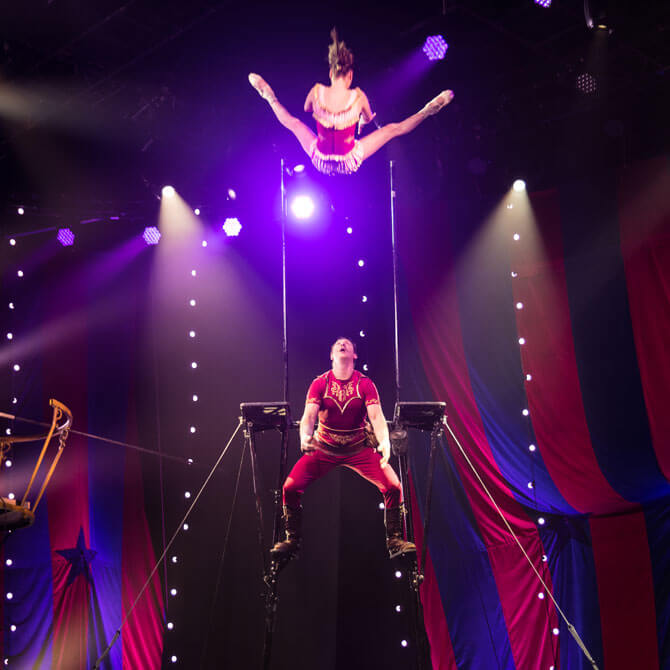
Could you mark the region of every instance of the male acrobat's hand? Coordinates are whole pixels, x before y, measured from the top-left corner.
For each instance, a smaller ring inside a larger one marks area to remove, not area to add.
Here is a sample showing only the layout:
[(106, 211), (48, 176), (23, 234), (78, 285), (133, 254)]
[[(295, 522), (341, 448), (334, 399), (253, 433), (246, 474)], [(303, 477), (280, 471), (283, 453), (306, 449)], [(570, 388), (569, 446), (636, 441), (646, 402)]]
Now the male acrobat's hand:
[(316, 446), (316, 442), (312, 435), (306, 439), (303, 437), (301, 441), (300, 449), (301, 447), (301, 452), (305, 453), (309, 453), (315, 451), (317, 447)]
[(382, 468), (387, 466), (391, 453), (391, 448), (389, 438), (385, 438), (376, 449), (383, 455), (380, 462)]

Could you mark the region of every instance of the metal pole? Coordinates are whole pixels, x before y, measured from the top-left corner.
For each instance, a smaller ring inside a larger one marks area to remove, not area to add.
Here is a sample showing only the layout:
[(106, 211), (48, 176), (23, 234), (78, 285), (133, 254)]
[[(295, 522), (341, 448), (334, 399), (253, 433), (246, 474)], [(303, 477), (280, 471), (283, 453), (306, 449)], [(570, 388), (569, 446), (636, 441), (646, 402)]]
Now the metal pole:
[(280, 162), (281, 170), (281, 175), (280, 179), (281, 189), (281, 229), (282, 251), (282, 306), (283, 328), (283, 360), (284, 364), (283, 397), (284, 402), (289, 402), (288, 357), (287, 330), (287, 306), (286, 251), (286, 233), (287, 205), (285, 184), (284, 180), (285, 172), (285, 161), (282, 157)]
[(390, 198), (391, 220), (392, 248), (393, 270), (394, 308), (394, 345), (395, 367), (396, 405), (400, 400), (400, 382), (399, 359), (399, 337), (398, 314), (398, 269), (397, 248), (395, 218), (395, 203), (396, 193), (394, 183), (394, 160), (389, 161), (390, 179)]

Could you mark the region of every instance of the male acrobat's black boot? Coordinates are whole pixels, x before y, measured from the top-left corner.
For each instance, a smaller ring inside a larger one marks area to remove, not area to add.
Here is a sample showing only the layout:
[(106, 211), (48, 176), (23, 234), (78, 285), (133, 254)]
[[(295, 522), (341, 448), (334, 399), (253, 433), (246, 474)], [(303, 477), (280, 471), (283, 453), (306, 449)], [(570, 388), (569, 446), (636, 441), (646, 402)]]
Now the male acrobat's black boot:
[(288, 559), (297, 556), (301, 545), (301, 533), (302, 507), (300, 506), (293, 508), (285, 505), (283, 517), (285, 529), (285, 540), (276, 543), (270, 551), (273, 558), (278, 559), (284, 558)]
[(416, 553), (416, 548), (414, 543), (407, 541), (403, 538), (401, 518), (401, 507), (385, 508), (386, 543), (390, 558), (394, 558), (406, 554)]

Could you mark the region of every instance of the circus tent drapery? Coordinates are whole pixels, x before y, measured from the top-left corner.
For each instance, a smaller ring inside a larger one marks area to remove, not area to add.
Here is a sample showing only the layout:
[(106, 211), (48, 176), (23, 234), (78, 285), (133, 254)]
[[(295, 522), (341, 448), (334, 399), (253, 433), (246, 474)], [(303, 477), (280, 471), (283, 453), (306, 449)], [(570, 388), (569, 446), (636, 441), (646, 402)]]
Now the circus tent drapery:
[[(669, 667), (670, 519), (667, 513), (669, 441), (667, 406), (670, 389), (670, 165), (665, 157), (634, 164), (616, 175), (606, 175), (530, 195), (530, 216), (518, 241), (499, 216), (455, 252), (462, 232), (447, 203), (436, 203), (424, 218), (437, 217), (444, 223), (421, 236), (406, 232), (401, 241), (408, 307), (420, 356), (420, 373), (414, 373), (416, 391), (428, 399), (446, 400), (449, 420), (532, 559), (601, 668), (648, 670)], [(429, 552), (433, 567), (426, 584), (427, 622), (437, 668), (581, 669), (590, 667), (548, 598), (540, 598), (541, 586), (452, 442), (447, 443), (438, 466)], [(426, 450), (412, 451), (418, 501), (422, 503)]]
[[(32, 527), (13, 533), (1, 549), (4, 571), (4, 588), (14, 596), (2, 604), (2, 654), (10, 667), (59, 669), (90, 668), (107, 647), (154, 565), (155, 555), (145, 513), (142, 467), (137, 453), (71, 433)], [(27, 304), (34, 308), (21, 318), (55, 324), (63, 314), (63, 294), (78, 326), (66, 337), (48, 342), (42, 351), (24, 361), (25, 384), (21, 388), (17, 414), (40, 417), (50, 396), (62, 399), (74, 413), (74, 430), (112, 436), (138, 444), (138, 355), (141, 308), (140, 291), (124, 302), (127, 317), (108, 328), (98, 320), (100, 298), (125, 290), (132, 276), (125, 264), (118, 266), (128, 271), (125, 280), (98, 271), (93, 279), (87, 277), (85, 265), (72, 264), (66, 256), (58, 267), (52, 260), (52, 281), (42, 282), (37, 268), (34, 280), (17, 295), (17, 311)], [(156, 575), (102, 667), (113, 668), (160, 668), (164, 627), (163, 595)], [(14, 465), (3, 481), (16, 486), (18, 494), (27, 483), (20, 475), (35, 464), (30, 451), (15, 451)], [(30, 322), (19, 324), (29, 333)]]

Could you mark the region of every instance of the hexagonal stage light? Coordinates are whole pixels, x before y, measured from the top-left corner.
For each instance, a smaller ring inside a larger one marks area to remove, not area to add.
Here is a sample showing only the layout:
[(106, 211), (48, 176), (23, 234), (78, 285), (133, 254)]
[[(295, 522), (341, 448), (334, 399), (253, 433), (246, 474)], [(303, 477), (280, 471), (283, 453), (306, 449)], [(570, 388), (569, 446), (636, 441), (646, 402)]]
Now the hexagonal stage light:
[(222, 227), (227, 236), (238, 236), (241, 230), (242, 226), (238, 219), (233, 217), (226, 218)]
[(448, 48), (448, 45), (442, 35), (434, 35), (426, 38), (422, 49), (425, 55), (432, 61), (444, 59)]
[(68, 228), (58, 229), (57, 237), (58, 241), (64, 246), (71, 246), (74, 244), (75, 236), (73, 232)]
[(154, 226), (146, 227), (143, 233), (143, 239), (147, 245), (155, 245), (159, 243), (161, 236), (161, 232)]

